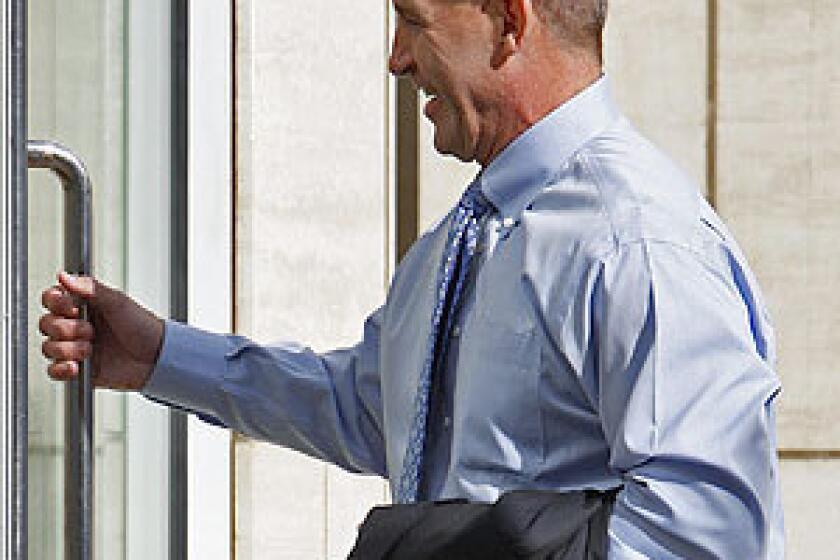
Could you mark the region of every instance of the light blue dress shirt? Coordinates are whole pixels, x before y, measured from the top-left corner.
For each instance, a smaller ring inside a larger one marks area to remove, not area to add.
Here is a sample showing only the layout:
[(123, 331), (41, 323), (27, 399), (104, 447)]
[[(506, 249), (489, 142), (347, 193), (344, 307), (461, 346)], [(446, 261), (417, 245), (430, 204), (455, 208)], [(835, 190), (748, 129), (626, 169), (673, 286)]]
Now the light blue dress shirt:
[[(612, 103), (607, 77), (601, 79), (514, 140), (478, 177), (482, 191), (497, 209), (484, 223), (484, 237), (471, 289), (465, 296), (445, 368), (435, 388), (423, 492), (430, 499), (459, 497), (490, 502), (509, 489), (607, 489), (622, 485), (609, 527), (610, 559), (719, 558), (737, 560), (783, 557), (783, 536), (773, 402), (781, 387), (774, 371), (774, 337), (757, 283), (732, 236), (684, 173), (633, 128)], [(259, 345), (241, 337), (212, 334), (168, 322), (160, 358), (144, 393), (212, 417), (249, 436), (287, 446), (354, 471), (379, 474), (395, 483), (401, 472), (413, 413), (412, 407), (426, 351), (436, 277), (451, 214), (417, 241), (396, 272), (385, 304), (366, 320), (362, 340), (356, 346), (320, 355), (298, 344)]]

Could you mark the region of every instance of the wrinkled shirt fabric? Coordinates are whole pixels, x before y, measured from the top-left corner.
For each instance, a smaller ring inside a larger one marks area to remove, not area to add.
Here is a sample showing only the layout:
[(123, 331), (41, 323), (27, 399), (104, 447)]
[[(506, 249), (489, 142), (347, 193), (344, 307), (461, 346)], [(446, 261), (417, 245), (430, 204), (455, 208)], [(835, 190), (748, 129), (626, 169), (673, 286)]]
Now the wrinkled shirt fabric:
[[(779, 392), (773, 333), (757, 282), (734, 238), (683, 171), (634, 129), (612, 100), (608, 78), (603, 77), (512, 141), (476, 178), (494, 210), (486, 220), (470, 290), (465, 293), (443, 369), (435, 381), (421, 492), (425, 499), (463, 498), (490, 503), (510, 489), (604, 490), (622, 486), (609, 525), (609, 558), (616, 560), (647, 558), (734, 559), (782, 558), (784, 549), (775, 436), (774, 400)], [(416, 242), (395, 273), (385, 304), (370, 315), (356, 346), (320, 354), (295, 343), (261, 345), (240, 336), (222, 336), (168, 321), (160, 358), (145, 390), (145, 395), (192, 410), (249, 436), (289, 447), (355, 472), (374, 473), (395, 482), (402, 471), (417, 387), (425, 357), (438, 270), (452, 212)]]

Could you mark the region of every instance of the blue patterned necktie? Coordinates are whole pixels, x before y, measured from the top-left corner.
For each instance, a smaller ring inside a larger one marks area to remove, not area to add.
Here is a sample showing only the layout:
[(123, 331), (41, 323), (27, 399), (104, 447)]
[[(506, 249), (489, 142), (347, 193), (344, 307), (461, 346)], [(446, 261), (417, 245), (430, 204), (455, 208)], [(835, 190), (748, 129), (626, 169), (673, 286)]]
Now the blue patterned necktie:
[(428, 344), (429, 349), (420, 378), (414, 405), (414, 414), (402, 469), (395, 495), (397, 503), (410, 503), (417, 501), (427, 429), (432, 380), (433, 374), (443, 362), (455, 316), (472, 260), (476, 252), (482, 218), (492, 208), (481, 193), (477, 181), (474, 181), (462, 195), (451, 223), (438, 275), (436, 298)]

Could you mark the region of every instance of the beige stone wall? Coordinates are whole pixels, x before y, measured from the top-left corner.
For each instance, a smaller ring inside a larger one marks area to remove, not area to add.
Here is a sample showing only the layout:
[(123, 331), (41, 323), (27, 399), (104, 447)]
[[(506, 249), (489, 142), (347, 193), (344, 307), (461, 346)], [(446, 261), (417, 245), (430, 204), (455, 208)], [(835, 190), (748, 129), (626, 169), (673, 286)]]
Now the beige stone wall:
[(774, 319), (779, 349), (779, 370), (784, 386), (779, 413), (779, 443), (783, 451), (782, 477), (790, 558), (836, 558), (835, 532), (840, 509), (836, 504), (838, 474), (840, 470), (840, 417), (836, 403), (840, 390), (840, 299), (835, 294), (840, 277), (840, 253), (836, 250), (840, 231), (840, 74), (838, 22), (840, 18), (839, 1), (799, 2), (789, 1), (731, 0), (720, 4), (718, 160), (718, 200), (720, 212), (732, 226), (760, 277)]
[(780, 417), (780, 446), (790, 449), (840, 449), (840, 430), (836, 399), (840, 386), (837, 379), (840, 338), (840, 299), (834, 294), (840, 277), (840, 254), (837, 250), (840, 220), (840, 63), (837, 56), (840, 40), (835, 24), (840, 20), (839, 2), (765, 2), (740, 0), (721, 5), (719, 180), (718, 199), (721, 212), (729, 220), (760, 275), (776, 324), (779, 346), (779, 369), (786, 385)]
[(421, 233), (430, 227), (445, 214), (457, 201), (463, 191), (480, 170), (475, 163), (464, 163), (451, 156), (442, 156), (434, 150), (433, 140), (434, 129), (432, 124), (422, 115), (423, 103), (419, 103), (419, 136), (418, 147), (420, 154), (418, 161), (418, 226)]
[[(361, 10), (353, 3), (337, 3), (323, 0), (301, 3), (240, 0), (236, 11), (237, 97), (237, 218), (236, 308), (237, 330), (262, 342), (280, 339), (301, 341), (320, 351), (354, 343), (361, 335), (362, 320), (383, 300), (387, 269), (387, 194), (386, 79), (383, 71), (387, 44), (386, 7), (384, 3)], [(305, 559), (344, 558), (352, 545), (358, 524), (371, 505), (386, 500), (386, 485), (379, 479), (354, 477), (292, 452), (238, 438), (236, 445), (236, 550), (238, 560), (272, 558)]]
[(790, 459), (782, 463), (782, 493), (784, 498), (787, 545), (787, 558), (791, 560), (834, 560), (837, 556), (837, 527), (840, 527), (840, 504), (837, 499), (840, 494), (840, 461), (826, 459), (796, 460)]
[(609, 22), (605, 42), (605, 63), (619, 106), (641, 131), (683, 166), (701, 189), (705, 189), (707, 164), (706, 134), (707, 130), (707, 5), (703, 1), (679, 2), (613, 0), (610, 4)]

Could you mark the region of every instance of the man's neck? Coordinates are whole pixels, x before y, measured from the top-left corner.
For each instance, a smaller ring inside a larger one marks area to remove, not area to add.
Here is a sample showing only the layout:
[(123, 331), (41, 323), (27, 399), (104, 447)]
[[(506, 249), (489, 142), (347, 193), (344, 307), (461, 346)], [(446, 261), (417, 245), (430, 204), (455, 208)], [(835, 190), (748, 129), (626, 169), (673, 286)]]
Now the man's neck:
[(504, 97), (499, 100), (498, 110), (487, 118), (496, 120), (495, 135), (487, 140), (485, 144), (479, 146), (477, 161), (483, 169), (487, 167), (507, 146), (545, 117), (595, 83), (602, 75), (602, 68), (590, 67), (576, 72), (571, 80), (567, 72), (560, 73), (556, 72), (545, 75), (534, 74), (533, 79), (521, 78), (511, 83)]

